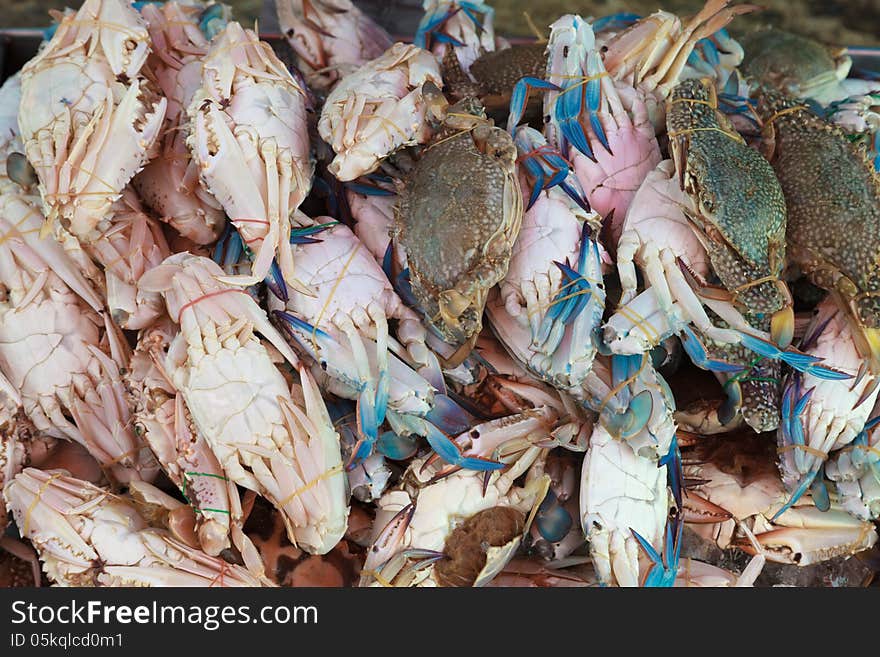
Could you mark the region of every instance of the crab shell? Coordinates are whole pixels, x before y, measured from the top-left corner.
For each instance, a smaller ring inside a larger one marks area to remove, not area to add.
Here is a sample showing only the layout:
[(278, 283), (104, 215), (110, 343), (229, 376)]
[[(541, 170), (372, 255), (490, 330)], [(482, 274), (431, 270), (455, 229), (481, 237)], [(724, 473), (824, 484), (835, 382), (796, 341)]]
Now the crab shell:
[(709, 80), (687, 80), (674, 88), (667, 111), (667, 124), (673, 158), (681, 187), (691, 199), (693, 205), (686, 209), (693, 229), (709, 255), (713, 269), (725, 287), (742, 306), (752, 313), (775, 313), (785, 306), (789, 296), (780, 278), (785, 262), (786, 205), (781, 186), (768, 162), (753, 149), (749, 148), (718, 109), (714, 89)]
[(450, 135), (444, 134), (425, 150), (400, 191), (393, 238), (406, 253), (412, 279), (413, 291), (432, 328), (457, 350), (448, 360), (447, 366), (456, 367), (468, 355), (482, 327), (482, 316), (489, 290), (506, 276), (514, 242), (519, 234), (523, 215), (523, 200), (516, 169), (517, 149), (510, 134), (475, 116), (471, 128)]
[(438, 64), (430, 53), (411, 44), (395, 43), (381, 55), (365, 64), (339, 81), (325, 101), (318, 124), (318, 132), (337, 154), (327, 168), (339, 181), (350, 181), (375, 170), (383, 158), (406, 146), (426, 143), (432, 136), (431, 127), (426, 120), (429, 104), (421, 91), (426, 81), (441, 87), (443, 83)]
[(292, 216), (310, 190), (313, 167), (310, 157), (305, 91), (265, 42), (260, 41), (256, 34), (231, 21), (214, 40), (203, 61), (202, 82), (187, 110), (190, 133), (186, 143), (200, 168), (201, 177), (238, 229), (243, 241), (254, 253), (253, 275), (233, 278), (236, 284), (249, 285), (260, 281), (269, 273), (275, 255), (286, 282), (294, 286), (292, 258), (288, 243)]
[(745, 53), (741, 68), (741, 73), (759, 83), (771, 86), (793, 96), (814, 98), (817, 102), (825, 104), (839, 98), (839, 83), (848, 77), (852, 64), (851, 58), (845, 54), (844, 49), (832, 48), (810, 38), (771, 27), (745, 34), (740, 41)]
[(840, 307), (846, 309), (852, 323), (860, 354), (869, 361), (872, 371), (880, 371), (880, 223), (880, 181), (863, 149), (851, 143), (841, 129), (813, 114), (799, 100), (765, 89), (758, 96), (758, 111), (765, 120), (764, 148), (780, 182), (788, 212), (786, 236), (788, 244), (788, 259), (799, 266), (815, 285), (831, 291)]
[(22, 97), (19, 124), (27, 156), (37, 173), (46, 214), (51, 221), (61, 217), (76, 236), (88, 238), (130, 180), (154, 154), (153, 147), (160, 134), (167, 103), (140, 73), (149, 50), (149, 38), (145, 24), (136, 10), (122, 0), (87, 0), (78, 12), (66, 14), (49, 43), (22, 70)]

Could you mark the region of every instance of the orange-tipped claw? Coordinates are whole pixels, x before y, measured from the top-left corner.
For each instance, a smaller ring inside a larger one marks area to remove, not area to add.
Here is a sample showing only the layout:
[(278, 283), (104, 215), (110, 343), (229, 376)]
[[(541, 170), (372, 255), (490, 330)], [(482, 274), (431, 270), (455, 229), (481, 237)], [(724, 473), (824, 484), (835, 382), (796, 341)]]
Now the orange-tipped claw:
[(780, 349), (785, 349), (790, 346), (794, 336), (795, 320), (793, 309), (789, 304), (776, 312), (771, 319), (771, 338)]
[(685, 490), (683, 493), (683, 518), (685, 523), (700, 524), (713, 524), (725, 521), (732, 518), (732, 514), (725, 509), (713, 503), (694, 492)]

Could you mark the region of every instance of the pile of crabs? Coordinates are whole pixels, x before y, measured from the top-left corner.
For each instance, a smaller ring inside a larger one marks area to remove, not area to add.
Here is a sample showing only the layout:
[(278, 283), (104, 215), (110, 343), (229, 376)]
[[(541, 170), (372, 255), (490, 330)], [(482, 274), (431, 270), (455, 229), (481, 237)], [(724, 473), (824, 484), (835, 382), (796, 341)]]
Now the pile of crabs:
[(880, 94), (844, 51), (770, 28), (733, 39), (726, 28), (736, 16), (757, 8), (711, 0), (694, 16), (561, 16), (535, 43), (512, 45), (493, 33), (491, 8), (479, 0), (429, 0), (413, 42), (395, 42), (348, 0), (277, 0), (284, 38), (273, 47), (237, 22), (222, 4), (88, 0), (58, 15), (37, 55), (0, 88), (0, 531), (2, 583), (84, 586), (433, 586), (750, 585), (782, 563), (790, 573), (768, 583), (863, 584), (873, 577), (880, 496), (880, 206)]

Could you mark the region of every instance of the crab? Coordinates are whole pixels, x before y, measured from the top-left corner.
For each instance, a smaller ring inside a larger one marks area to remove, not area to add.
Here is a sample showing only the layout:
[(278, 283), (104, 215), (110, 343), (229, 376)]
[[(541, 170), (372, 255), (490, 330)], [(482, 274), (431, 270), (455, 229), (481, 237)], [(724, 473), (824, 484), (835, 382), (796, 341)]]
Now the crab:
[[(662, 162), (644, 181), (629, 212), (618, 248), (618, 267), (623, 289), (620, 309), (605, 327), (605, 340), (616, 353), (637, 353), (669, 335), (669, 329), (686, 332), (685, 348), (698, 366), (718, 371), (738, 371), (712, 360), (687, 324), (692, 323), (700, 334), (718, 344), (741, 344), (757, 354), (827, 378), (848, 378), (789, 347), (795, 326), (791, 295), (781, 276), (786, 259), (785, 200), (772, 168), (755, 150), (749, 148), (718, 112), (710, 82), (690, 80), (677, 87), (670, 102), (669, 122), (673, 161)], [(636, 301), (636, 259), (641, 265), (651, 287)], [(708, 306), (732, 328), (718, 327), (710, 319), (703, 305)], [(725, 288), (705, 284), (708, 276), (717, 276)], [(769, 336), (762, 328), (769, 325)]]
[(744, 35), (739, 41), (745, 52), (740, 69), (742, 74), (756, 83), (773, 87), (787, 94), (801, 98), (810, 98), (824, 106), (853, 95), (867, 93), (876, 87), (876, 82), (847, 78), (851, 71), (852, 61), (844, 48), (831, 47), (807, 37), (773, 27), (768, 27)]
[(69, 476), (63, 471), (43, 471), (28, 467), (5, 485), (4, 493), (22, 535), (30, 540), (39, 553), (44, 572), (54, 584), (65, 586), (252, 586), (271, 585), (270, 581), (256, 578), (243, 568), (190, 547), (163, 528), (151, 527), (132, 500), (120, 497), (90, 483)]
[(855, 441), (862, 433), (878, 395), (880, 381), (875, 373), (866, 371), (845, 312), (839, 308), (832, 298), (827, 298), (817, 307), (817, 313), (802, 342), (801, 349), (811, 355), (833, 359), (836, 367), (847, 371), (854, 377), (849, 380), (830, 381), (818, 379), (808, 374), (794, 373), (788, 378), (782, 402), (783, 424), (778, 433), (781, 471), (785, 485), (792, 494), (790, 504), (796, 503), (799, 497), (813, 484), (815, 500), (828, 494), (823, 489), (824, 466), (830, 452), (844, 449)]
[[(596, 236), (601, 225), (600, 216), (584, 209), (586, 200), (575, 201), (566, 191), (566, 183), (542, 191), (546, 183), (536, 182), (524, 216), (519, 236), (514, 245), (507, 274), (501, 282), (498, 294), (491, 293), (486, 308), (488, 321), (507, 349), (537, 377), (564, 390), (579, 385), (589, 371), (595, 352), (593, 333), (600, 323), (605, 301), (602, 266), (602, 248)], [(527, 126), (520, 126), (514, 137), (524, 165), (520, 169), (522, 190), (528, 189), (529, 156), (553, 158), (551, 150), (540, 133)], [(578, 180), (569, 174), (576, 187)]]
[(847, 556), (869, 548), (877, 542), (877, 534), (872, 524), (852, 517), (835, 504), (825, 513), (815, 508), (809, 496), (804, 496), (793, 507), (786, 504), (787, 493), (778, 475), (766, 442), (757, 436), (706, 442), (691, 453), (685, 452), (683, 470), (685, 480), (694, 482), (684, 497), (684, 518), (686, 522), (698, 521), (693, 527), (700, 535), (716, 542), (721, 548), (738, 547), (754, 555), (758, 551), (748, 536), (739, 535), (736, 530), (740, 521), (751, 531), (767, 561), (805, 566), (839, 556)]
[[(380, 499), (374, 527), (374, 537), (362, 573), (360, 586), (483, 586), (499, 573), (517, 550), (549, 486), (549, 479), (542, 467), (546, 452), (537, 447), (530, 447), (523, 452), (507, 471), (493, 473), (486, 483), (478, 473), (464, 470), (432, 482), (419, 475), (422, 464), (421, 459), (415, 459), (399, 488), (388, 492)], [(525, 485), (519, 486), (513, 482), (525, 474)]]
[(252, 285), (263, 280), (270, 271), (275, 257), (286, 284), (296, 286), (288, 240), (295, 211), (309, 193), (313, 168), (310, 154), (305, 89), (276, 56), (270, 45), (260, 40), (256, 33), (232, 21), (214, 38), (202, 62), (201, 83), (187, 109), (188, 121), (187, 144), (200, 172), (201, 179), (221, 205), (254, 256), (251, 272), (230, 278), (237, 285)]
[[(138, 287), (162, 294), (169, 314), (179, 326), (161, 364), (172, 386), (179, 391), (192, 418), (192, 427), (204, 438), (229, 480), (264, 496), (283, 513), (290, 540), (312, 554), (329, 552), (343, 534), (349, 509), (338, 438), (314, 380), (255, 301), (242, 289), (223, 282), (223, 271), (214, 261), (187, 253), (174, 254), (142, 277)], [(291, 387), (254, 331), (258, 331), (288, 363), (299, 368), (299, 384)], [(252, 560), (247, 568), (260, 571)]]
[(126, 0), (86, 0), (78, 11), (65, 14), (49, 42), (22, 70), (22, 96), (19, 123), (27, 157), (35, 169), (49, 229), (60, 223), (78, 237), (88, 237), (130, 180), (155, 153), (154, 146), (160, 134), (167, 103), (141, 71), (149, 52), (149, 36), (143, 19)]
[[(652, 124), (661, 132), (665, 114), (665, 102), (680, 81), (709, 74), (716, 86), (723, 86), (741, 59), (742, 53), (722, 29), (738, 15), (754, 11), (757, 7), (747, 4), (728, 6), (731, 0), (708, 0), (701, 10), (685, 21), (670, 12), (660, 11), (641, 19), (619, 32), (602, 40), (601, 48), (604, 67), (615, 80), (625, 81), (644, 95)], [(725, 57), (719, 57), (715, 65), (695, 67), (691, 65), (696, 46), (710, 38), (718, 40), (727, 52)]]
[[(208, 25), (215, 30), (222, 19), (222, 4), (206, 6), (167, 2), (163, 4), (147, 4), (140, 10), (146, 22), (154, 49), (147, 61), (147, 68), (168, 101), (159, 152), (131, 182), (146, 204), (180, 233), (199, 244), (208, 244), (216, 240), (225, 223), (225, 215), (218, 201), (199, 181), (199, 169), (186, 146), (187, 130), (186, 111), (201, 82), (202, 62), (209, 49)], [(219, 7), (221, 16), (208, 20)]]
[(280, 0), (274, 3), (282, 32), (297, 55), (299, 65), (309, 86), (322, 91), (328, 91), (345, 75), (352, 72), (365, 63), (379, 56), (392, 45), (392, 40), (383, 28), (366, 15), (350, 0)]
[(662, 160), (643, 93), (623, 80), (615, 80), (605, 69), (595, 36), (589, 23), (578, 15), (565, 15), (553, 23), (547, 49), (546, 80), (526, 77), (517, 83), (512, 96), (508, 128), (515, 126), (524, 111), (529, 87), (544, 88), (545, 135), (548, 142), (570, 160), (591, 207), (607, 220), (610, 237), (615, 243), (619, 236), (619, 229), (634, 194), (643, 179)]
[(519, 233), (523, 215), (523, 199), (516, 170), (517, 150), (510, 134), (488, 122), (478, 101), (470, 99), (450, 107), (435, 140), (427, 146), (400, 189), (393, 234), (394, 244), (405, 252), (411, 276), (413, 293), (432, 328), (454, 349), (446, 358), (448, 367), (456, 367), (468, 355), (482, 327), (482, 316), (489, 290), (506, 275), (514, 243)]
[(860, 354), (867, 360), (872, 374), (880, 371), (880, 242), (880, 181), (863, 149), (851, 143), (840, 128), (815, 115), (798, 100), (770, 90), (762, 90), (758, 96), (758, 111), (764, 121), (764, 137), (762, 147), (777, 176), (783, 192), (788, 213), (786, 235), (788, 261), (795, 265), (817, 286), (829, 290), (836, 301), (847, 313)]
[(465, 76), (471, 75), (471, 65), (484, 54), (495, 51), (496, 45), (493, 22), (494, 9), (481, 0), (423, 0), (424, 14), (417, 29), (414, 39), (415, 45), (430, 51), (448, 67), (451, 65)]
[(427, 142), (433, 134), (427, 116), (432, 104), (424, 97), (423, 88), (426, 82), (440, 88), (443, 84), (438, 64), (430, 53), (411, 44), (395, 43), (380, 56), (366, 63), (339, 81), (325, 101), (318, 124), (318, 130), (321, 136), (332, 148), (336, 155), (328, 167), (329, 172), (340, 181), (350, 181), (376, 170), (383, 159), (401, 148)]

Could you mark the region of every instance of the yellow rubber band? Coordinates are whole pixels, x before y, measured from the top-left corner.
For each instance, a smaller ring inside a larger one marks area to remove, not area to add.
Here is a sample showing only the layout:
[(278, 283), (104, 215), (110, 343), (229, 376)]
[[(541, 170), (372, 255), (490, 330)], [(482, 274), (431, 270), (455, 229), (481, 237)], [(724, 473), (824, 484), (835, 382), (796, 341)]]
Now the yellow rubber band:
[(711, 126), (707, 127), (700, 127), (684, 129), (679, 131), (672, 131), (668, 132), (668, 137), (671, 139), (677, 137), (686, 135), (697, 132), (717, 132), (726, 136), (735, 141), (744, 145), (747, 143), (745, 141), (740, 135), (729, 132), (718, 127)]
[(781, 117), (798, 111), (805, 110), (809, 110), (809, 107), (805, 105), (799, 105), (791, 107), (780, 110), (764, 121), (765, 124), (769, 124), (773, 122), (777, 119)]
[(644, 332), (651, 342), (655, 342), (659, 341), (660, 333), (653, 326), (649, 320), (633, 309), (626, 306), (620, 306), (617, 311), (627, 319), (634, 323), (634, 328), (639, 328)]
[(49, 477), (40, 487), (32, 503), (30, 504), (25, 513), (24, 525), (21, 534), (26, 537), (30, 529), (30, 518), (33, 511), (43, 495), (54, 480), (64, 476), (60, 473), (52, 473)]
[(340, 464), (328, 470), (317, 477), (300, 488), (291, 493), (290, 495), (280, 502), (278, 506), (283, 507), (285, 506), (296, 497), (316, 486), (323, 480), (343, 472), (343, 466)]
[(717, 105), (710, 102), (698, 99), (686, 98), (678, 98), (670, 101), (671, 106), (672, 105), (680, 103), (696, 104), (700, 104), (705, 105), (713, 109), (718, 109)]
[(795, 444), (790, 444), (777, 449), (777, 453), (782, 454), (792, 450), (799, 449), (824, 461), (828, 459), (828, 454), (820, 450), (807, 445)]

